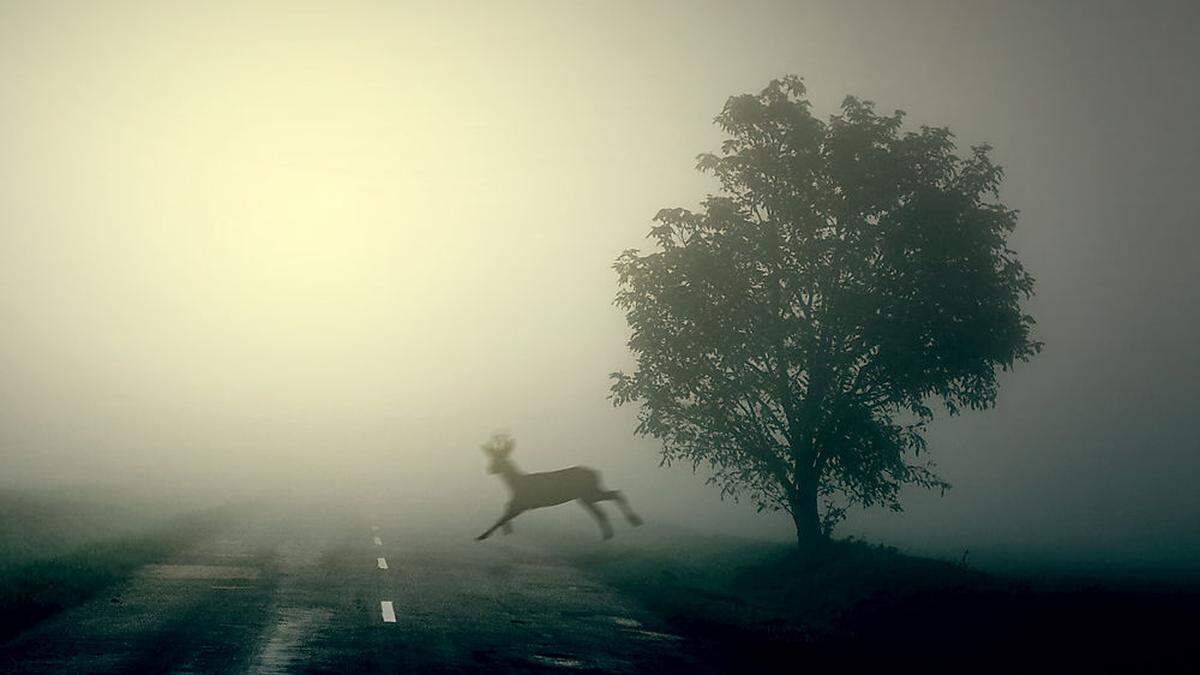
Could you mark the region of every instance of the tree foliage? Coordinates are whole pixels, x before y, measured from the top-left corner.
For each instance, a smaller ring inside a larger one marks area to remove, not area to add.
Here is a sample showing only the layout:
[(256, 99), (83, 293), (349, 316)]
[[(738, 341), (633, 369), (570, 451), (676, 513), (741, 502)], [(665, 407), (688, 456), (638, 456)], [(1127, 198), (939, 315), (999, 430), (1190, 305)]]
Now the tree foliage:
[[(1003, 170), (992, 162), (987, 144), (959, 156), (950, 130), (936, 126), (904, 131), (902, 112), (881, 116), (871, 102), (847, 96), (839, 112), (824, 121), (813, 115), (801, 78), (775, 80), (759, 94), (730, 97), (715, 121), (728, 136), (718, 153), (699, 155), (698, 168), (719, 178), (722, 194), (707, 196), (698, 212), (676, 207), (659, 211), (649, 234), (656, 245), (652, 251), (626, 250), (615, 263), (620, 285), (615, 303), (627, 314), (636, 368), (613, 374), (613, 403), (640, 403), (638, 433), (660, 439), (664, 463), (681, 460), (708, 467), (725, 496), (747, 495), (762, 509), (785, 509), (794, 516), (801, 543), (826, 532), (845, 504), (899, 508), (898, 491), (905, 484), (946, 488), (923, 457), (925, 430), (939, 401), (950, 413), (993, 406), (997, 395), (997, 371), (1032, 357), (1042, 346), (1031, 338), (1033, 319), (1021, 310), (1035, 283), (1007, 244), (1018, 214), (998, 201)], [(817, 500), (826, 501), (825, 528), (818, 520)]]

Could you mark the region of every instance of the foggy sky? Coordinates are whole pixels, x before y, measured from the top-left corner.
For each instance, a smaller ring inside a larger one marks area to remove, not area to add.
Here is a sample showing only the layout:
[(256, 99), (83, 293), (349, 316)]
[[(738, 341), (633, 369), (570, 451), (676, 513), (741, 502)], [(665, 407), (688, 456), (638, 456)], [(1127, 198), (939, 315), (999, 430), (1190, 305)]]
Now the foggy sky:
[(1046, 351), (1005, 378), (996, 410), (935, 421), (929, 447), (954, 490), (945, 496), (913, 494), (906, 514), (854, 514), (841, 532), (950, 555), (965, 548), (999, 560), (1009, 552), (1151, 565), (1200, 562), (1200, 444), (1197, 440), (1199, 222), (1200, 12), (1188, 3), (1017, 2), (577, 3), (5, 3), (0, 3), (0, 453), (4, 483), (121, 483), (386, 490), (449, 509), (467, 502), (498, 509), (503, 489), (486, 474), (478, 445), (497, 429), (518, 437), (517, 463), (531, 471), (577, 462), (597, 466), (649, 516), (701, 529), (787, 539), (791, 522), (725, 503), (686, 468), (658, 470), (655, 443), (631, 437), (633, 410), (614, 410), (607, 402), (608, 373), (630, 365), (611, 263), (624, 247), (647, 247), (648, 220), (663, 206), (693, 206), (717, 186), (693, 169), (695, 155), (721, 143), (712, 119), (728, 95), (759, 91), (773, 76), (804, 75), (818, 113), (828, 115), (848, 92), (908, 112), (910, 124), (950, 125), (964, 147), (986, 140), (1007, 172), (1002, 198), (1023, 214), (1012, 244), (1039, 283), (1031, 310)]

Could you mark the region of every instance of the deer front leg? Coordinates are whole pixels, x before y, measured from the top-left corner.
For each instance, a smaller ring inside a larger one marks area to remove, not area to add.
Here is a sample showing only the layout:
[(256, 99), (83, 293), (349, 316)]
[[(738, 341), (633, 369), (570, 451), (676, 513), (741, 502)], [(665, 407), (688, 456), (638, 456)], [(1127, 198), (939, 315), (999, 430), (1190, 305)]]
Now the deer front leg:
[(612, 538), (613, 531), (606, 514), (595, 503), (583, 500), (579, 500), (580, 504), (591, 513), (598, 523), (601, 529), (603, 539), (607, 540)]
[(496, 523), (494, 524), (483, 533), (476, 538), (478, 541), (482, 541), (491, 535), (496, 529), (506, 525), (511, 520), (519, 514), (520, 510), (515, 509), (510, 505)]

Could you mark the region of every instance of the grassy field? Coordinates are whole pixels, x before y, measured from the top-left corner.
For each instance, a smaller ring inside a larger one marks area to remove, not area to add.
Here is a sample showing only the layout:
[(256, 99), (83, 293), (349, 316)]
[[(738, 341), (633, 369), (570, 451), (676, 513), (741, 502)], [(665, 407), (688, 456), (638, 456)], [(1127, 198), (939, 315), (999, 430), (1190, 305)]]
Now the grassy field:
[(162, 557), (218, 526), (227, 515), (223, 510), (195, 510), (195, 506), (106, 492), (11, 490), (0, 493), (0, 643), (45, 618), (92, 597), (126, 577), (139, 566)]
[(758, 668), (775, 671), (789, 664), (796, 668), (897, 669), (901, 672), (1190, 672), (1200, 660), (1200, 646), (1191, 635), (1200, 621), (1200, 590), (1184, 585), (1132, 590), (1118, 579), (1107, 585), (1065, 577), (1036, 579), (995, 576), (954, 563), (906, 555), (894, 549), (855, 541), (834, 542), (820, 559), (803, 559), (788, 545), (679, 534), (606, 551), (593, 549), (575, 556), (574, 562), (639, 600), (690, 639), (714, 666), (747, 672)]

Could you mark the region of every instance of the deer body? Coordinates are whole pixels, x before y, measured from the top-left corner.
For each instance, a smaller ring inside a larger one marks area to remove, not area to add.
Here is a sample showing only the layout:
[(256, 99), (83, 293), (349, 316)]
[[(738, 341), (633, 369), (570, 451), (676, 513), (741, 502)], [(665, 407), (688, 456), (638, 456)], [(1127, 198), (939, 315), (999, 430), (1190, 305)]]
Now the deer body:
[(524, 511), (578, 501), (598, 522), (604, 539), (612, 538), (612, 529), (606, 514), (598, 507), (596, 502), (614, 500), (630, 523), (636, 526), (641, 524), (641, 519), (633, 512), (620, 492), (607, 490), (602, 486), (600, 474), (593, 469), (577, 466), (555, 471), (532, 473), (522, 473), (508, 457), (514, 447), (510, 438), (497, 437), (482, 448), (492, 459), (488, 472), (499, 475), (511, 491), (511, 497), (500, 519), (476, 539), (484, 540), (499, 527), (507, 534), (512, 532), (511, 520)]
[(585, 494), (597, 494), (601, 491), (599, 473), (589, 468), (577, 466), (555, 471), (534, 473), (521, 473), (515, 470), (509, 474), (501, 474), (512, 494), (512, 503), (519, 505), (524, 510), (562, 504), (576, 499)]

